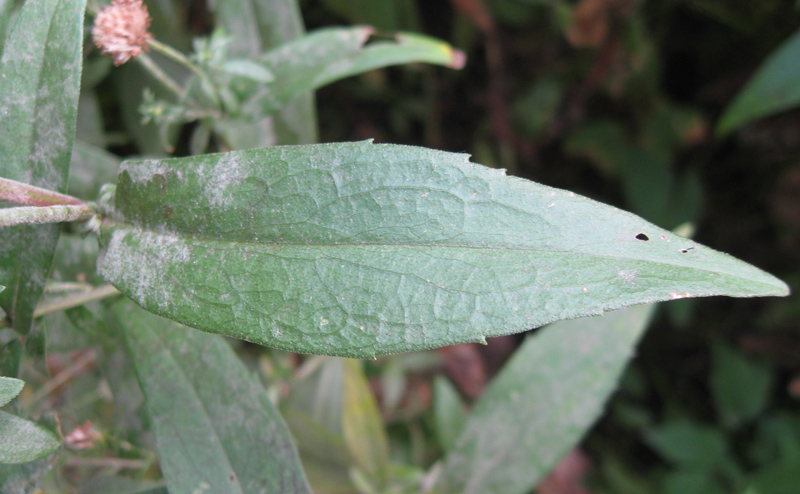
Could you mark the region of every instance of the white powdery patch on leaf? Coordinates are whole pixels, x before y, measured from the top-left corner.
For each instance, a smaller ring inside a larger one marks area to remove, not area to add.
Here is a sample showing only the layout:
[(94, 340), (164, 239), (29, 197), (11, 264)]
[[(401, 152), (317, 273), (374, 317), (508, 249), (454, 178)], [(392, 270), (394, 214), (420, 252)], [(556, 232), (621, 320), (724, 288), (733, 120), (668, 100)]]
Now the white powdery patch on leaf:
[(127, 173), (131, 181), (135, 183), (145, 184), (151, 180), (156, 175), (165, 175), (169, 168), (162, 160), (145, 160), (144, 161), (132, 162), (124, 162), (120, 170), (120, 174)]
[(161, 310), (165, 310), (172, 305), (175, 294), (173, 284), (170, 278), (170, 269), (191, 262), (191, 248), (182, 240), (176, 237), (147, 232), (135, 232), (118, 228), (112, 235), (104, 255), (99, 263), (99, 274), (140, 305), (154, 304)]

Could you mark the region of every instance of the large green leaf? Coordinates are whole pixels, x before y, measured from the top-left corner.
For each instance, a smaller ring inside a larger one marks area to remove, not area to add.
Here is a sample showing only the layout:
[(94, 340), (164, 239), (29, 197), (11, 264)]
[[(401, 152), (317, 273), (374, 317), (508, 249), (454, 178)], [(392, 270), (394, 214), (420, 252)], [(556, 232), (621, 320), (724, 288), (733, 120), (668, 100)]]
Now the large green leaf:
[[(66, 191), (68, 170), (75, 131), (82, 57), (84, 0), (37, 0), (24, 3), (4, 48), (0, 71), (0, 176), (62, 192)], [(59, 225), (7, 227), (0, 238), (0, 284), (9, 287), (0, 296), (0, 305), (7, 313), (17, 331), (27, 333), (31, 327), (33, 311), (42, 293), (58, 239)]]
[(779, 47), (766, 61), (750, 81), (726, 110), (718, 123), (717, 132), (723, 135), (747, 123), (774, 113), (787, 110), (800, 105), (800, 29)]
[[(218, 25), (222, 26), (232, 38), (231, 53), (234, 57), (257, 58), (265, 51), (276, 48), (303, 35), (304, 29), (297, 0), (209, 0), (216, 15)], [(227, 141), (237, 149), (245, 149), (278, 144), (305, 144), (317, 142), (317, 123), (313, 93), (309, 92), (286, 104), (278, 113), (262, 117), (254, 122), (244, 122), (237, 120), (224, 120), (215, 122), (216, 129), (225, 135)]]
[(362, 142), (271, 148), (170, 160), (129, 161), (122, 164), (115, 198), (117, 211), (103, 219), (100, 275), (146, 309), (194, 327), (293, 351), (359, 357), (431, 348), (526, 330), (557, 320), (593, 315), (630, 305), (695, 296), (728, 295), (741, 297), (787, 294), (787, 285), (752, 266), (659, 228), (635, 216), (566, 191), (550, 188), (469, 162), (467, 156), (414, 147)]
[(608, 314), (604, 317), (561, 322), (547, 327), (527, 339), (475, 405), (464, 429), (445, 459), (438, 483), (441, 493), (486, 494), (511, 494), (529, 492), (581, 438), (599, 416), (646, 327), (652, 311), (653, 305), (634, 307)]
[(28, 420), (0, 411), (0, 463), (11, 464), (25, 463), (39, 459), (55, 451), (61, 445), (53, 433)]
[(255, 492), (310, 493), (301, 468), (294, 444), (283, 421), (257, 378), (246, 369), (223, 339), (188, 329), (140, 310), (127, 300), (114, 305), (113, 312), (121, 324), (146, 400), (146, 404), (153, 426), (162, 469), (170, 492), (250, 493)]
[(19, 392), (24, 388), (24, 381), (13, 378), (0, 376), (0, 408), (6, 404), (19, 394)]

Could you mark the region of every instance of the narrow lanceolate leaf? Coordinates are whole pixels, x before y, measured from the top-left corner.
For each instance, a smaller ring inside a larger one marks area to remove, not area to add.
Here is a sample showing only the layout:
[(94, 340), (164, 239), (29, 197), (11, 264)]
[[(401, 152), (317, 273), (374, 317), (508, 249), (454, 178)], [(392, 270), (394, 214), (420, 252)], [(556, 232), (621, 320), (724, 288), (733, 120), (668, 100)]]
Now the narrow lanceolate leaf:
[[(66, 192), (67, 178), (76, 120), (82, 56), (84, 0), (41, 0), (25, 2), (6, 42), (0, 67), (0, 176), (52, 190)], [(7, 313), (17, 331), (27, 333), (31, 325), (33, 311), (42, 293), (58, 238), (59, 225), (5, 227), (0, 238), (0, 283), (8, 287), (0, 296), (0, 305)]]
[(0, 408), (6, 404), (19, 394), (19, 392), (24, 388), (24, 381), (13, 378), (0, 376)]
[(100, 275), (146, 309), (194, 327), (292, 351), (358, 357), (432, 348), (517, 332), (558, 320), (598, 314), (630, 305), (695, 296), (726, 295), (741, 297), (787, 294), (786, 285), (770, 275), (740, 261), (659, 228), (635, 216), (566, 191), (550, 188), (468, 162), (468, 156), (413, 147), (362, 142), (270, 148), (170, 160), (126, 161), (121, 168), (115, 198), (116, 210), (103, 220)]
[(9, 464), (17, 464), (33, 461), (48, 455), (58, 449), (60, 443), (53, 433), (28, 420), (0, 411), (0, 463)]
[(382, 488), (386, 482), (390, 465), (388, 440), (376, 399), (361, 367), (361, 362), (352, 359), (345, 362), (342, 422), (342, 430), (349, 451), (354, 459), (356, 464), (366, 472), (373, 484)]
[(409, 33), (399, 33), (365, 45), (375, 30), (369, 27), (333, 28), (319, 30), (264, 54), (259, 60), (277, 77), (270, 85), (251, 85), (249, 102), (243, 105), (244, 112), (256, 114), (271, 113), (298, 96), (317, 89), (337, 80), (386, 66), (418, 62), (461, 68), (465, 62), (464, 54), (441, 41), (426, 36)]
[(438, 483), (440, 493), (487, 494), (520, 494), (531, 491), (555, 466), (562, 456), (572, 449), (599, 416), (646, 327), (654, 305), (634, 307), (611, 313), (604, 317), (560, 322), (547, 327), (527, 339), (475, 405), (464, 429), (445, 459)]
[(302, 472), (294, 444), (284, 423), (257, 378), (248, 371), (222, 338), (194, 331), (144, 312), (127, 300), (113, 306), (113, 311), (122, 327), (139, 381), (146, 398), (146, 405), (153, 425), (161, 466), (170, 492), (248, 493), (255, 492), (311, 493)]
[(747, 123), (763, 117), (795, 107), (800, 105), (800, 50), (800, 31), (798, 31), (786, 41), (770, 56), (727, 109), (721, 118), (717, 129), (719, 133), (724, 135)]

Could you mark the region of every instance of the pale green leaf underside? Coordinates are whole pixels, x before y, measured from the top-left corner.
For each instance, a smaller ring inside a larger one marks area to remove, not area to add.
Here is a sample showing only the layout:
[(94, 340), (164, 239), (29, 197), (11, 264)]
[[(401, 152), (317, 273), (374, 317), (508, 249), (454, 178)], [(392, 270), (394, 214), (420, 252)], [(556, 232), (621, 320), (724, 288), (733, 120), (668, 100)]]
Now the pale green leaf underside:
[(653, 309), (653, 305), (633, 307), (608, 314), (604, 317), (560, 322), (545, 328), (528, 338), (503, 369), (473, 408), (466, 425), (444, 461), (438, 482), (438, 492), (466, 494), (520, 494), (531, 491), (556, 465), (563, 455), (574, 447), (600, 415), (646, 327)]
[(55, 451), (59, 446), (59, 441), (51, 432), (28, 420), (0, 411), (0, 463), (11, 464), (26, 463), (43, 457)]
[(13, 378), (0, 376), (0, 408), (6, 404), (19, 394), (19, 392), (24, 388), (24, 381)]
[(358, 357), (431, 348), (526, 330), (557, 320), (592, 315), (630, 305), (694, 296), (725, 295), (744, 297), (787, 294), (787, 285), (754, 267), (659, 228), (635, 216), (566, 191), (553, 189), (469, 162), (467, 156), (414, 147), (360, 142), (303, 146), (288, 146), (172, 160), (127, 161), (122, 165), (116, 195), (116, 212), (103, 220), (100, 274), (146, 309), (197, 328), (299, 352)]
[(295, 447), (285, 424), (258, 379), (247, 370), (224, 339), (192, 330), (142, 311), (129, 301), (114, 304), (113, 311), (119, 321), (135, 366), (138, 379), (146, 398), (146, 406), (152, 422), (161, 466), (170, 492), (204, 492), (220, 494), (227, 493), (279, 492), (289, 494), (310, 494)]

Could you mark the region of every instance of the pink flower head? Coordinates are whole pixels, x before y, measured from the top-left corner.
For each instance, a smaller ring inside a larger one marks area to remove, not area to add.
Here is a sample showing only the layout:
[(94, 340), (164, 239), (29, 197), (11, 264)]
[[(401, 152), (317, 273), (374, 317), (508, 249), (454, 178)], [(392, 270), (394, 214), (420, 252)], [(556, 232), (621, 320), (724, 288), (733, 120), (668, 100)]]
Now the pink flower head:
[(151, 21), (147, 9), (142, 0), (113, 0), (111, 4), (103, 8), (96, 17), (92, 31), (93, 40), (102, 53), (112, 55), (115, 65), (119, 65), (147, 50), (147, 40), (154, 36), (147, 31)]

